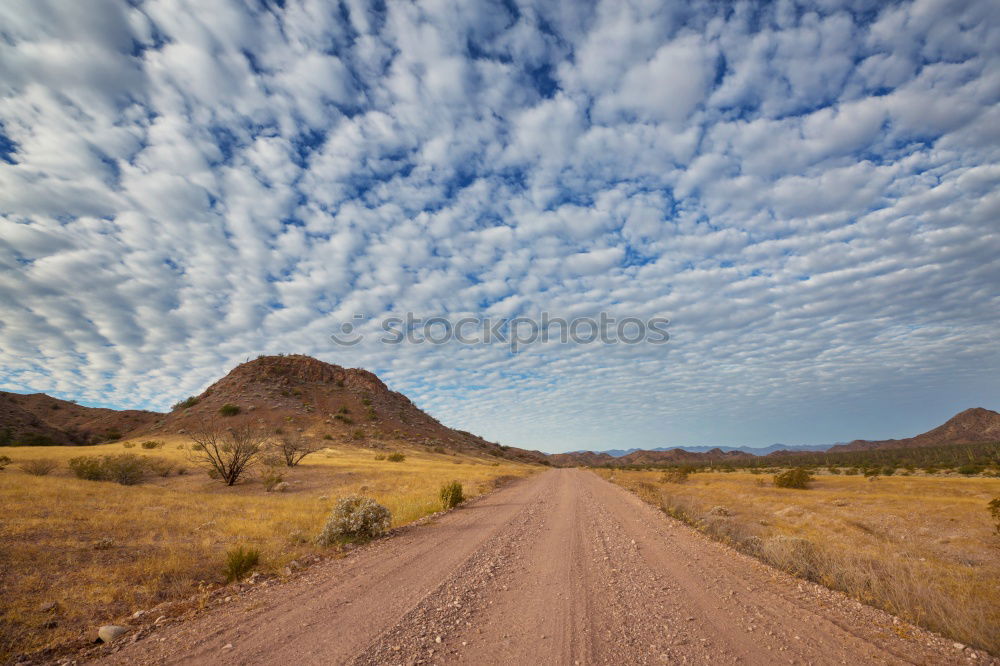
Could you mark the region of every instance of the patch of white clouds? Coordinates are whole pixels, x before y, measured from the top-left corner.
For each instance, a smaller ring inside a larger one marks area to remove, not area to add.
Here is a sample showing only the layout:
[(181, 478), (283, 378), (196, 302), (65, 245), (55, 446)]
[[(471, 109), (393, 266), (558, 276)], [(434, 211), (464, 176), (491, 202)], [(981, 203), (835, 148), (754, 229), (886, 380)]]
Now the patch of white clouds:
[[(163, 409), (258, 353), (303, 352), (339, 364), (370, 368), (444, 422), (508, 443), (551, 450), (692, 444), (815, 443), (914, 434), (969, 406), (1000, 407), (998, 324), (1000, 299), (1000, 7), (979, 1), (755, 3), (346, 2), (195, 3), (178, 0), (76, 3), (20, 0), (0, 5), (0, 386), (8, 390), (49, 392), (93, 404)], [(387, 316), (593, 317), (600, 313), (672, 320), (668, 345), (533, 344), (512, 355), (506, 345), (386, 345), (378, 323)], [(345, 320), (359, 324), (365, 342), (340, 348), (328, 338)]]

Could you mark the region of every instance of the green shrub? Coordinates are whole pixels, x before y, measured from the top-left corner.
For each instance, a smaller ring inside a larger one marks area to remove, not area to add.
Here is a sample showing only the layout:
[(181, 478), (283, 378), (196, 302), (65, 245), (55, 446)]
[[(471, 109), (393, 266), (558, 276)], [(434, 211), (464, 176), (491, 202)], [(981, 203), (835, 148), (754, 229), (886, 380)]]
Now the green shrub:
[(173, 462), (157, 460), (156, 462), (130, 453), (116, 455), (102, 456), (84, 456), (72, 458), (68, 462), (70, 468), (78, 478), (95, 481), (111, 481), (124, 485), (134, 485), (140, 483), (150, 469), (166, 477), (173, 468)]
[(29, 474), (37, 476), (45, 476), (52, 472), (59, 464), (53, 460), (28, 460), (19, 465), (20, 469)]
[(334, 417), (335, 419), (344, 423), (350, 425), (354, 423), (353, 419), (342, 414), (336, 414)]
[(830, 466), (828, 469), (829, 472), (834, 475), (840, 475), (841, 471), (838, 467), (834, 466)]
[(392, 462), (401, 462), (405, 460), (406, 456), (399, 452), (392, 452), (386, 456), (386, 460)]
[(161, 448), (164, 446), (164, 442), (156, 440), (149, 440), (141, 442), (141, 445), (143, 449), (151, 450)]
[(463, 488), (460, 482), (456, 481), (445, 484), (441, 487), (439, 495), (444, 509), (449, 509), (453, 508), (464, 501)]
[(358, 441), (363, 440), (365, 436), (363, 430), (357, 429), (352, 432), (352, 439)]
[(260, 562), (260, 551), (255, 548), (241, 546), (228, 550), (226, 554), (225, 574), (227, 582), (232, 582), (240, 580), (248, 574)]
[(45, 435), (38, 433), (22, 433), (15, 438), (13, 444), (17, 446), (51, 446), (58, 445), (58, 442)]
[(434, 446), (436, 447), (433, 447), (432, 451), (439, 454), (444, 454), (447, 452), (446, 451), (443, 447), (439, 446)]
[(175, 404), (171, 407), (174, 411), (182, 409), (186, 409), (198, 404), (199, 400), (196, 396), (191, 396)]
[(220, 407), (219, 412), (220, 415), (227, 417), (238, 415), (241, 411), (239, 406), (230, 403), (226, 403)]
[(107, 476), (107, 480), (113, 481), (122, 485), (134, 485), (141, 482), (148, 468), (146, 459), (131, 453), (107, 456), (102, 460)]
[(880, 474), (884, 476), (891, 476), (895, 474), (896, 468), (892, 466), (885, 466), (880, 469)]
[(105, 440), (110, 442), (119, 440), (122, 438), (122, 434), (117, 431), (110, 431), (105, 434)]
[(391, 522), (391, 513), (388, 508), (377, 503), (373, 499), (358, 495), (351, 495), (339, 499), (318, 539), (319, 545), (328, 546), (345, 541), (369, 539), (378, 536), (388, 529)]
[(982, 472), (984, 468), (982, 466), (973, 464), (967, 464), (959, 466), (955, 469), (959, 474), (968, 475), (973, 475), (978, 474)]
[(337, 413), (340, 414), (345, 415), (350, 413), (350, 409), (346, 406), (341, 406), (338, 411)]
[(809, 472), (803, 468), (795, 468), (778, 473), (774, 476), (773, 481), (774, 485), (781, 488), (806, 489), (813, 478)]
[(851, 467), (844, 470), (844, 474), (850, 476), (858, 475), (861, 471), (856, 467)]
[(68, 461), (68, 465), (72, 472), (80, 479), (97, 481), (100, 480), (106, 480), (104, 469), (101, 458), (97, 456), (82, 456), (72, 458)]
[(323, 440), (329, 441), (333, 439), (333, 437), (329, 434), (324, 434), (322, 437)]

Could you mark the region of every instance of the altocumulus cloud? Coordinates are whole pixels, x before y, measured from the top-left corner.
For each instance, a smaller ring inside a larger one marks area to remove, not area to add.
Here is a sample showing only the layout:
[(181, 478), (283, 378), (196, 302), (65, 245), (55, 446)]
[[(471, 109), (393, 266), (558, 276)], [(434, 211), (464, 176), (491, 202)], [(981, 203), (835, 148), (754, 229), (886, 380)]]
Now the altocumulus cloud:
[[(85, 1), (8, 0), (0, 12), (0, 387), (50, 392), (91, 404), (161, 408), (203, 386), (250, 355), (297, 351), (346, 365), (369, 367), (447, 423), (511, 443), (553, 450), (670, 444), (804, 442), (911, 434), (973, 404), (998, 407), (1000, 356), (1000, 5), (990, 0), (901, 2), (547, 2)], [(358, 312), (376, 318), (407, 311), (454, 316), (625, 315), (671, 318), (669, 345), (534, 345), (512, 356), (505, 346), (333, 346), (328, 335)]]

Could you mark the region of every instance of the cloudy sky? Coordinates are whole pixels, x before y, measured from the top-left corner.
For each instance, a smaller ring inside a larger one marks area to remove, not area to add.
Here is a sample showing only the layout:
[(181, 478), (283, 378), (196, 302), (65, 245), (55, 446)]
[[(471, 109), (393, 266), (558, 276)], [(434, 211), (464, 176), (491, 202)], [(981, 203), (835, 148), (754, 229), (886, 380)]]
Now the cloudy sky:
[[(93, 405), (163, 409), (259, 353), (302, 352), (346, 366), (367, 367), (444, 422), (510, 444), (546, 450), (699, 444), (818, 443), (916, 434), (971, 406), (1000, 407), (1000, 5), (993, 0), (811, 3), (448, 1), (411, 2), (214, 0), (80, 1), (6, 0), (0, 11), (0, 389), (45, 392)], [(423, 317), (661, 317), (670, 319), (668, 344), (529, 344), (514, 354), (505, 344), (385, 344), (374, 332), (385, 317), (410, 312)], [(362, 343), (340, 347), (329, 338), (345, 322), (357, 323)]]

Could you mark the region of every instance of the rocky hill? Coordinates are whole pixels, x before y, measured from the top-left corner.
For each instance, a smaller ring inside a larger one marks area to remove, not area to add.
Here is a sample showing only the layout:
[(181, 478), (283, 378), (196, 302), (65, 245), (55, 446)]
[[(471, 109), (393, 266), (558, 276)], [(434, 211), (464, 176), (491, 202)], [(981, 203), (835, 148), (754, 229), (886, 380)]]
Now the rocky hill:
[(120, 410), (86, 407), (52, 397), (42, 393), (26, 394), (0, 392), (0, 444), (51, 445), (65, 445), (90, 444), (119, 438), (128, 433), (151, 425), (160, 415), (154, 412), (133, 410)]
[(530, 462), (546, 463), (546, 456), (539, 452), (503, 446), (466, 432), (448, 428), (415, 406), (405, 395), (390, 390), (374, 373), (359, 369), (348, 369), (302, 355), (263, 356), (239, 365), (200, 394), (178, 402), (170, 413), (87, 408), (42, 394), (23, 395), (0, 392), (0, 433), (9, 432), (11, 443), (38, 444), (85, 444), (125, 437), (188, 434), (229, 423), (231, 419), (250, 420), (272, 431), (298, 432), (328, 442), (382, 448), (392, 442), (406, 442), (444, 450), (487, 454)]
[(849, 443), (835, 446), (829, 452), (871, 450), (876, 449), (924, 447), (951, 444), (967, 444), (1000, 441), (1000, 413), (977, 406), (959, 413), (940, 426), (916, 436), (902, 439), (876, 440), (856, 440)]

